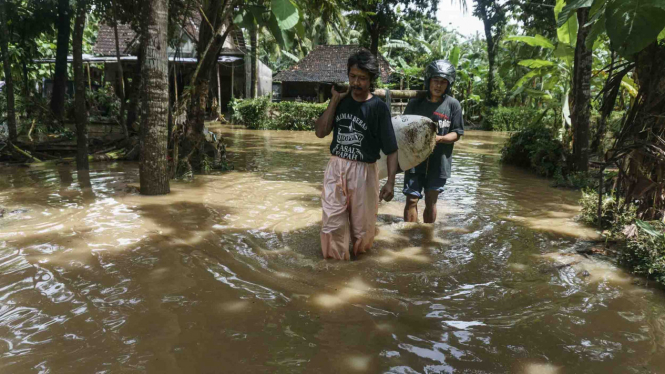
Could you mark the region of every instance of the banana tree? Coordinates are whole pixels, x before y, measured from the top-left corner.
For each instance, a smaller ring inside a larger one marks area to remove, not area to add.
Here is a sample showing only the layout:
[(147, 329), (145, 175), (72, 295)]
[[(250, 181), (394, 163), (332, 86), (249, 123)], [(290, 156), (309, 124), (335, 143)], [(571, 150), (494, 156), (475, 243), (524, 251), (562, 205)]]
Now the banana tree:
[(318, 45), (359, 44), (360, 32), (351, 28), (345, 15), (333, 0), (304, 1), (296, 3), (302, 12), (301, 19), (305, 31), (304, 35), (294, 34), (294, 44), (289, 48), (282, 46), (267, 28), (262, 28), (259, 52), (263, 60), (275, 71), (280, 71), (296, 63)]
[[(563, 8), (559, 23), (564, 22), (573, 12), (583, 8), (588, 8), (589, 20), (586, 24), (591, 30), (585, 42), (589, 44), (594, 42), (599, 35), (606, 34), (613, 50), (630, 62), (617, 71), (612, 78), (608, 79), (605, 90), (616, 90), (624, 81), (623, 77), (629, 70), (634, 68), (639, 86), (636, 99), (627, 114), (613, 146), (604, 156), (605, 164), (615, 164), (620, 170), (617, 193), (623, 195), (626, 201), (637, 202), (639, 216), (646, 219), (665, 218), (665, 162), (662, 156), (665, 152), (665, 147), (662, 140), (665, 135), (665, 127), (662, 120), (665, 115), (665, 66), (662, 62), (665, 58), (665, 3), (661, 0), (572, 0)], [(608, 109), (614, 107), (612, 102)]]
[[(551, 101), (555, 98), (560, 98), (564, 112), (567, 105), (570, 88), (573, 58), (573, 50), (570, 45), (559, 40), (558, 42), (552, 41), (540, 35), (534, 36), (511, 36), (506, 38), (505, 43), (512, 42), (519, 42), (532, 47), (539, 48), (545, 53), (542, 59), (527, 59), (519, 61), (518, 65), (531, 69), (518, 80), (512, 89), (512, 97), (523, 93), (529, 96), (546, 101)], [(569, 117), (564, 113), (563, 120), (568, 124)]]

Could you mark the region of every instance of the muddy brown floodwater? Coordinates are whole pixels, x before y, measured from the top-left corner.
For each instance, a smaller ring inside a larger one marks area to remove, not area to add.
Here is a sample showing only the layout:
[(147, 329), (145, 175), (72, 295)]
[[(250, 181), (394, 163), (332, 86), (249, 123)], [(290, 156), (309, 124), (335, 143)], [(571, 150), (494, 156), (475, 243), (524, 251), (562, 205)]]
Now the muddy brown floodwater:
[(142, 197), (135, 192), (139, 172), (135, 163), (94, 164), (89, 174), (79, 174), (71, 167), (1, 167), (0, 204), (7, 210), (0, 220), (0, 373), (342, 373), (665, 373), (665, 291), (647, 287), (607, 261), (575, 254), (597, 236), (595, 231), (575, 223), (579, 193), (548, 187), (548, 182), (523, 171), (498, 164), (498, 152), (505, 136), (470, 131), (455, 148), (454, 173), (439, 204), (439, 220), (435, 225), (405, 224), (402, 219), (403, 195), (379, 207), (379, 234), (371, 252), (351, 262), (322, 261), (319, 241), (320, 191), (329, 143), (309, 133), (246, 130), (222, 126), (236, 171), (197, 177), (193, 183), (173, 183), (170, 196)]

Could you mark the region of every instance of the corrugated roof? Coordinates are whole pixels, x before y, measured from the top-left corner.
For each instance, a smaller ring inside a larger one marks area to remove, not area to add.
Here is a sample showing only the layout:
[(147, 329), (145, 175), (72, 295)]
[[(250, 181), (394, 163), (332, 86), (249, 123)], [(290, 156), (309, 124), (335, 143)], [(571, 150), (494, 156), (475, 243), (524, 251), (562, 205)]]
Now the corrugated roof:
[[(304, 58), (294, 66), (277, 74), (273, 79), (274, 81), (289, 82), (348, 82), (347, 65), (348, 59), (352, 54), (361, 49), (365, 49), (357, 45), (319, 45)], [(379, 64), (381, 71), (381, 80), (386, 83), (391, 73), (391, 68), (386, 59), (380, 56)]]

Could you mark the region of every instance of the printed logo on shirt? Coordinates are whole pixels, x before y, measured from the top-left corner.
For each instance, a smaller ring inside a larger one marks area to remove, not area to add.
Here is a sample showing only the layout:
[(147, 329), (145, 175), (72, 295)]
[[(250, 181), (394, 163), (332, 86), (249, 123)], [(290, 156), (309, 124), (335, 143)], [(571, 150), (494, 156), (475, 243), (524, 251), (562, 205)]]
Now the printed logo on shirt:
[(450, 128), (451, 122), (448, 120), (439, 120), (438, 123), (439, 129), (444, 130)]
[(355, 161), (362, 160), (363, 158), (362, 152), (357, 148), (350, 146), (348, 146), (337, 144), (334, 148), (331, 153), (336, 156), (342, 158), (349, 160)]
[(446, 129), (450, 128), (451, 122), (448, 116), (444, 114), (435, 111), (434, 113), (434, 117), (438, 119), (438, 126), (439, 130), (444, 130), (444, 134)]
[[(358, 131), (357, 127), (367, 131), (367, 126), (363, 120), (351, 114), (345, 113), (341, 113), (335, 119), (338, 124), (338, 131), (336, 141), (337, 143), (335, 147), (332, 151), (332, 154), (338, 157), (353, 160), (363, 160), (363, 155), (359, 148), (362, 144), (365, 135)], [(343, 121), (349, 124), (340, 124)]]

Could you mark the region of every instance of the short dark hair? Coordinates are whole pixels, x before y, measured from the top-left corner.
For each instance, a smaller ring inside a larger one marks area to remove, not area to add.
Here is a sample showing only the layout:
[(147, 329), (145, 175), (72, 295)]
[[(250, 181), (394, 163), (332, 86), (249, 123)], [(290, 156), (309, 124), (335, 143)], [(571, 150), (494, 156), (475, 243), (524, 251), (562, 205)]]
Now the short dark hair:
[(379, 75), (379, 66), (376, 58), (369, 50), (365, 49), (360, 49), (350, 56), (348, 60), (347, 69), (347, 74), (349, 73), (351, 68), (355, 65), (360, 69), (365, 71), (369, 74), (370, 78), (370, 82), (374, 82)]

